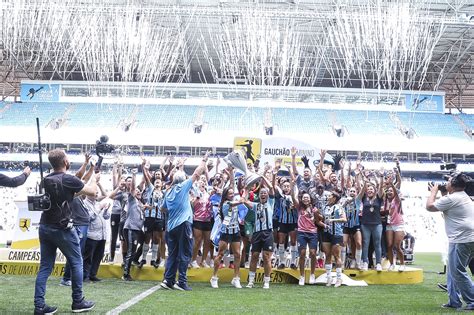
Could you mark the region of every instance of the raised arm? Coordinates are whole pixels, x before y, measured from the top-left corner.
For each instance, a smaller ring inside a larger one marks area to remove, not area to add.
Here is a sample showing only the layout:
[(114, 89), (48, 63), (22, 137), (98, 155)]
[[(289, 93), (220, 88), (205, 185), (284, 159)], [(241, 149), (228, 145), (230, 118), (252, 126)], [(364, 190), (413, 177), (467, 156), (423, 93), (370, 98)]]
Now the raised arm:
[(323, 172), (324, 159), (327, 151), (323, 149), (321, 149), (320, 154), (320, 159), (318, 167), (318, 171), (320, 178), (320, 180), (324, 182), (328, 182), (328, 180), (325, 176)]
[(97, 185), (96, 178), (95, 174), (93, 173), (90, 178), (90, 180), (86, 183), (81, 191), (75, 194), (75, 196), (85, 195), (88, 196), (95, 197), (97, 189)]
[(92, 163), (90, 163), (90, 165), (85, 174), (86, 175), (83, 175), (82, 179), (84, 182), (88, 182), (94, 172), (94, 164)]
[(295, 147), (292, 147), (291, 150), (292, 167), (292, 168), (294, 176), (297, 176), (298, 174), (296, 162), (296, 155), (297, 151)]
[(86, 169), (91, 157), (90, 153), (85, 153), (85, 160), (83, 164), (81, 165), (80, 169), (76, 172), (75, 176), (81, 179), (82, 179), (86, 170)]
[(207, 151), (202, 160), (200, 164), (194, 171), (191, 178), (193, 182), (195, 182), (200, 179), (199, 178), (202, 173), (206, 167), (209, 154), (210, 154), (210, 151)]
[(294, 180), (292, 180), (291, 182), (290, 180), (291, 192), (291, 197), (295, 208), (298, 209), (300, 205), (299, 202), (297, 195), (297, 189), (296, 184)]
[(275, 192), (274, 188), (267, 178), (264, 176), (263, 175), (262, 180), (263, 184), (269, 189), (269, 194), (270, 196), (274, 196), (275, 194)]
[(384, 194), (384, 183), (383, 172), (378, 172), (379, 180), (377, 181), (378, 183), (378, 190), (377, 194), (379, 198), (383, 198)]
[(23, 184), (26, 180), (30, 174), (31, 172), (30, 168), (28, 166), (24, 168), (23, 173), (15, 177), (11, 178), (5, 175), (1, 174), (0, 175), (0, 186), (9, 187), (17, 187)]

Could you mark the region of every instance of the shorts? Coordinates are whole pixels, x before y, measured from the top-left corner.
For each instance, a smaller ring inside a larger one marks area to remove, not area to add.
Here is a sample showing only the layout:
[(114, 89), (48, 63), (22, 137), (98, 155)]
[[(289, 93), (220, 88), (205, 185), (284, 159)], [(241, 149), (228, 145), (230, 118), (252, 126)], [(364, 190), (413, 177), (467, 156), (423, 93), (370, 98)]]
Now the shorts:
[(322, 242), (325, 243), (331, 243), (331, 245), (343, 245), (343, 236), (341, 235), (334, 235), (327, 232), (324, 232), (322, 236)]
[(164, 224), (165, 226), (164, 220), (160, 219), (153, 218), (147, 217), (149, 218), (145, 218), (144, 225), (144, 231), (145, 233), (154, 232), (160, 232), (164, 231)]
[(352, 236), (353, 235), (357, 232), (361, 232), (361, 230), (360, 225), (358, 225), (351, 228), (345, 227), (343, 229), (343, 234), (347, 234)]
[(118, 232), (119, 236), (119, 240), (121, 241), (125, 241), (127, 238), (126, 234), (125, 236), (124, 233), (124, 223), (126, 222), (122, 221), (119, 224)]
[(193, 228), (202, 231), (211, 231), (212, 229), (212, 223), (210, 222), (197, 221), (193, 221)]
[(283, 233), (287, 234), (296, 230), (297, 228), (297, 224), (295, 223), (289, 224), (283, 223), (279, 223), (278, 227), (278, 231), (279, 233)]
[(231, 243), (238, 242), (240, 243), (241, 239), (240, 232), (239, 233), (233, 234), (222, 233), (220, 236), (220, 241), (223, 241), (227, 243)]
[(279, 219), (277, 218), (272, 220), (273, 231), (278, 231), (279, 223)]
[(241, 237), (247, 237), (245, 229), (245, 225), (239, 224), (239, 228)]
[(273, 234), (272, 230), (263, 230), (265, 231), (261, 231), (253, 233), (251, 243), (252, 246), (251, 249), (252, 252), (271, 251), (273, 251)]
[(403, 232), (405, 232), (404, 224), (402, 223), (403, 224), (395, 225), (389, 225), (389, 223), (386, 227), (386, 231)]
[(318, 241), (317, 233), (302, 232), (298, 232), (297, 235), (298, 250), (306, 249), (307, 246), (309, 246), (309, 249), (317, 249)]

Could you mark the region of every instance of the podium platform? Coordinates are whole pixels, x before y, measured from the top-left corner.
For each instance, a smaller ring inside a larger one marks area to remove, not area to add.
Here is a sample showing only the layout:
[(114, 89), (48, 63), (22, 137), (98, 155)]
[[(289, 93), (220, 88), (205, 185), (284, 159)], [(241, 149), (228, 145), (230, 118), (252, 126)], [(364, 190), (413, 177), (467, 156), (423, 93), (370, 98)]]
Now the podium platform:
[[(406, 267), (405, 272), (391, 271), (384, 271), (378, 272), (374, 270), (364, 271), (348, 269), (343, 271), (350, 279), (358, 281), (363, 280), (370, 284), (386, 285), (387, 284), (414, 284), (423, 282), (423, 270), (418, 268)], [(39, 261), (6, 261), (4, 260), (0, 262), (0, 273), (4, 275), (36, 275), (39, 269)], [(162, 281), (163, 278), (164, 268), (155, 268), (149, 265), (145, 265), (140, 270), (137, 266), (132, 266), (131, 271), (131, 275), (134, 280)], [(299, 279), (299, 271), (288, 268), (280, 270), (274, 269), (271, 274), (271, 283), (282, 283), (297, 284)], [(120, 263), (111, 264), (103, 263), (100, 267), (98, 274), (98, 278), (114, 278), (121, 279), (123, 272)], [(188, 269), (188, 282), (208, 282), (212, 275), (212, 268)], [(220, 283), (231, 282), (233, 275), (233, 269), (227, 268), (222, 268), (218, 273)], [(56, 276), (62, 276), (64, 269), (64, 262), (56, 262), (52, 275)], [(256, 273), (255, 282), (259, 283), (263, 281), (264, 272), (263, 268), (259, 268)], [(248, 276), (248, 269), (242, 268), (240, 269), (242, 283), (247, 282)], [(306, 282), (309, 282), (310, 270), (306, 269), (305, 274)], [(324, 273), (325, 269), (316, 269), (316, 277)]]

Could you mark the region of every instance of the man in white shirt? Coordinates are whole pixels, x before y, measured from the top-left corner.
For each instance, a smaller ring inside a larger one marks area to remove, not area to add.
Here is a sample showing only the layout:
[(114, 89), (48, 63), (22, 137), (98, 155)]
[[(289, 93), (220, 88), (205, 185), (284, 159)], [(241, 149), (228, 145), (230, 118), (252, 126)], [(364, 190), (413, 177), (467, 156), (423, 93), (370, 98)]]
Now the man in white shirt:
[(466, 310), (474, 310), (474, 288), (473, 283), (466, 269), (470, 261), (474, 256), (474, 203), (468, 195), (464, 191), (470, 178), (461, 173), (450, 178), (446, 186), (448, 194), (435, 201), (438, 190), (438, 185), (436, 184), (432, 187), (430, 196), (427, 201), (426, 207), (429, 212), (442, 211), (445, 221), (445, 227), (449, 242), (447, 283), (448, 287), (449, 301), (447, 304), (443, 304), (442, 307), (459, 309), (462, 307), (461, 296), (466, 304)]

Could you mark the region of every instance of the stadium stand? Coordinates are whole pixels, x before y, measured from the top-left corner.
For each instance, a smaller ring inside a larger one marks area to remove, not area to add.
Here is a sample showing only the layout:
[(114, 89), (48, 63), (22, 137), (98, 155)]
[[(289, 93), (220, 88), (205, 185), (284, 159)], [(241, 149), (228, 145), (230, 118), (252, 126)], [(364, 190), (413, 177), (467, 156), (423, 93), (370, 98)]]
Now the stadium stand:
[[(84, 127), (93, 125), (105, 128), (117, 128), (121, 122), (133, 116), (136, 123), (134, 128), (188, 129), (193, 123), (197, 113), (200, 109), (203, 114), (202, 120), (208, 131), (238, 131), (259, 130), (263, 128), (265, 112), (266, 108), (254, 107), (209, 106), (203, 107), (184, 105), (146, 105), (114, 104), (89, 104), (75, 104), (68, 113), (65, 127)], [(285, 108), (272, 108), (271, 115), (273, 124), (280, 132), (327, 134), (332, 134), (332, 128), (335, 124), (344, 126), (349, 135), (364, 135), (369, 130), (379, 135), (401, 135), (387, 111), (344, 110)], [(467, 135), (463, 132), (463, 128), (452, 115), (433, 113), (419, 113), (399, 112), (395, 115), (405, 126), (413, 129), (418, 137), (448, 137), (465, 139)], [(0, 118), (3, 126), (26, 126), (32, 124), (36, 116), (46, 124), (53, 119), (61, 118), (71, 105), (66, 103), (3, 103), (0, 109)], [(474, 126), (474, 115), (460, 114), (461, 119), (469, 126)], [(132, 115), (135, 108), (137, 115)]]

